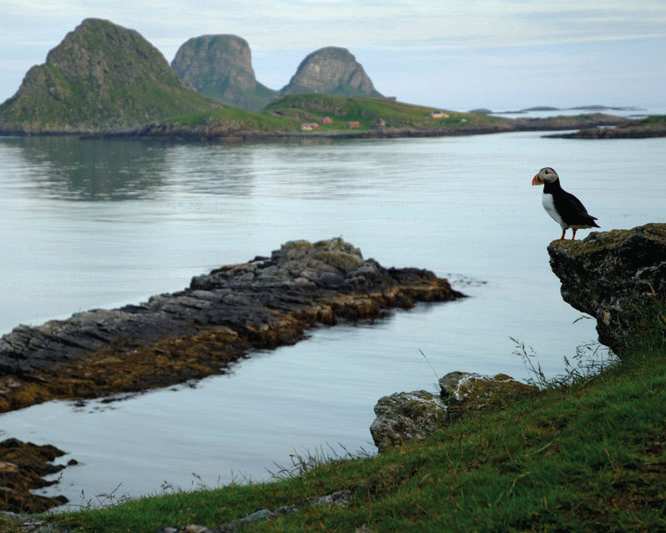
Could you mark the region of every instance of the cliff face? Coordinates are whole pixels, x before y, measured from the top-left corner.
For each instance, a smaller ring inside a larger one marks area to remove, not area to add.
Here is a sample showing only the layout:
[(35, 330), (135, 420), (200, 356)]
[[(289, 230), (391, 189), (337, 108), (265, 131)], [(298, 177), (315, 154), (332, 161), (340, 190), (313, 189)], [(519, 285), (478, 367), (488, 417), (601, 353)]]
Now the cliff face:
[(207, 35), (190, 39), (180, 47), (172, 63), (172, 67), (180, 78), (200, 93), (233, 106), (255, 111), (262, 109), (276, 95), (274, 91), (257, 82), (251, 61), (251, 50), (246, 40), (233, 35)]
[(204, 111), (215, 108), (214, 103), (184, 86), (159, 51), (138, 33), (104, 20), (86, 19), (55, 48), (50, 51), (45, 64), (32, 67), (26, 75), (17, 93), (0, 106), (0, 130), (28, 133), (50, 133), (91, 132), (132, 128), (173, 116)]
[(281, 90), (282, 94), (293, 94), (316, 93), (347, 96), (381, 96), (360, 63), (356, 59), (346, 48), (326, 47), (309, 54), (301, 63), (288, 85)]
[(661, 335), (666, 334), (666, 323), (663, 315), (666, 302), (666, 224), (649, 224), (628, 230), (616, 230), (599, 233), (592, 233), (583, 241), (553, 241), (548, 248), (552, 269), (562, 282), (561, 292), (564, 300), (577, 309), (596, 317), (600, 342), (612, 348), (615, 353), (621, 355), (630, 349), (632, 340), (646, 331), (661, 327)]

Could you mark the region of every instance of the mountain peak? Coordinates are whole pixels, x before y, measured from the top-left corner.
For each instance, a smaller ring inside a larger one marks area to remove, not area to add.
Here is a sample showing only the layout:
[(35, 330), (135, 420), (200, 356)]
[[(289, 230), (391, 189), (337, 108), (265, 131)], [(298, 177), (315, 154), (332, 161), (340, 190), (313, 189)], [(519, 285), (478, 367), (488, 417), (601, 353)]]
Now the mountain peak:
[(232, 34), (219, 34), (217, 35), (205, 35), (189, 39), (179, 49), (172, 63), (172, 67), (181, 80), (204, 95), (234, 106), (252, 110), (258, 110), (264, 107), (273, 97), (274, 92), (257, 82), (252, 65), (250, 46), (245, 39)]
[(319, 93), (350, 96), (381, 96), (362, 66), (348, 49), (340, 47), (328, 46), (317, 50), (309, 54), (301, 63), (288, 85), (282, 89), (282, 94)]
[(31, 133), (36, 132), (45, 133), (88, 132), (132, 128), (173, 116), (212, 109), (215, 104), (194, 92), (185, 88), (159, 51), (137, 32), (102, 19), (89, 18), (84, 20), (47, 54), (46, 63), (30, 68), (17, 93), (0, 106), (0, 130)]

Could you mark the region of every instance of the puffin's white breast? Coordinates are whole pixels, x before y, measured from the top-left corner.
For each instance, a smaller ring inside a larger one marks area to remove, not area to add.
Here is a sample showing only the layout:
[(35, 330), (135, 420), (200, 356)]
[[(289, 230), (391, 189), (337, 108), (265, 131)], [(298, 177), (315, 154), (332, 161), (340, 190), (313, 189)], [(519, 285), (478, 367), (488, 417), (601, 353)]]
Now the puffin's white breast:
[(568, 226), (563, 220), (555, 208), (554, 201), (552, 194), (548, 194), (544, 193), (542, 196), (542, 204), (544, 208), (551, 218), (557, 222), (565, 230)]

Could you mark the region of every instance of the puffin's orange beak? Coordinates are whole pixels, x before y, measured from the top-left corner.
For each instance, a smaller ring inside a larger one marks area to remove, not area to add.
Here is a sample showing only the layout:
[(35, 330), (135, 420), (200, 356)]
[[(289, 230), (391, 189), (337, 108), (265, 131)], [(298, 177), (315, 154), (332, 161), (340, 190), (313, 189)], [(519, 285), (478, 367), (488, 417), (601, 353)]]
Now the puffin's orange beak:
[(544, 183), (544, 181), (537, 175), (536, 175), (532, 178), (531, 185), (534, 186), (543, 185)]

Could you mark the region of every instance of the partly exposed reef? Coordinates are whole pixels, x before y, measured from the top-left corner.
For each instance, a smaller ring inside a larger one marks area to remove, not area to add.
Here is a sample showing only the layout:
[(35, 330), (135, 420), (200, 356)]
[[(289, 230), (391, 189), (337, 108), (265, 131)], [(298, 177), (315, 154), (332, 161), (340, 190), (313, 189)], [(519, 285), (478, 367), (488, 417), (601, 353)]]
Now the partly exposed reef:
[(553, 241), (548, 248), (552, 269), (562, 282), (561, 290), (563, 299), (577, 309), (591, 315), (597, 319), (597, 328), (600, 342), (607, 345), (620, 356), (631, 349), (630, 343), (641, 337), (644, 331), (659, 331), (663, 339), (666, 335), (666, 224), (646, 224), (629, 230), (616, 230), (605, 232), (594, 232), (582, 241), (565, 240)]
[(620, 124), (613, 128), (595, 127), (588, 127), (572, 133), (547, 135), (549, 137), (556, 138), (579, 139), (636, 139), (660, 137), (666, 137), (666, 116), (654, 115), (638, 121), (634, 120), (624, 124)]
[(515, 110), (497, 111), (498, 112), (488, 111), (497, 114), (524, 114), (532, 112), (547, 112), (570, 111), (598, 112), (617, 111), (640, 111), (641, 108), (633, 106), (610, 106), (593, 104), (591, 105), (584, 105), (564, 108), (549, 106), (537, 106)]
[[(66, 467), (52, 462), (66, 453), (53, 446), (47, 445), (37, 445), (20, 441), (16, 439), (6, 439), (0, 443), (0, 510), (14, 512), (41, 512), (68, 502), (64, 496), (50, 497), (33, 494), (33, 490), (56, 484), (58, 480), (46, 481), (43, 476), (51, 475), (59, 472)], [(69, 464), (76, 464), (76, 460), (70, 460)]]
[(51, 321), (37, 327), (20, 326), (0, 339), (0, 413), (56, 398), (89, 398), (123, 392), (135, 392), (223, 372), (226, 366), (242, 357), (254, 348), (271, 348), (296, 342), (304, 337), (306, 330), (319, 324), (333, 325), (340, 320), (376, 319), (392, 308), (411, 308), (417, 302), (439, 302), (457, 299), (464, 296), (451, 288), (448, 282), (428, 271), (411, 268), (385, 268), (372, 259), (364, 259), (358, 249), (340, 239), (315, 242), (291, 241), (267, 257), (258, 257), (246, 263), (226, 266), (192, 279), (189, 288), (179, 292), (152, 297), (147, 302), (111, 310), (93, 310), (76, 314), (66, 320)]

